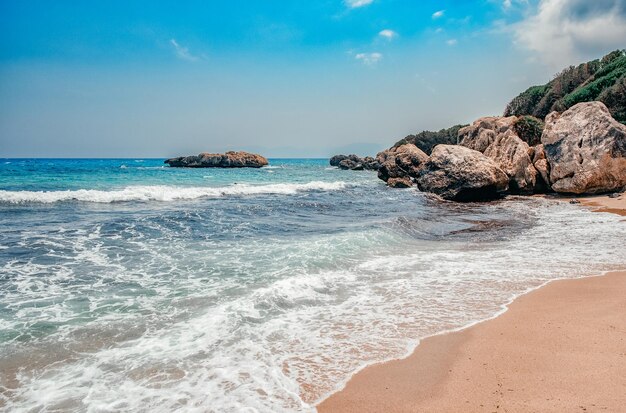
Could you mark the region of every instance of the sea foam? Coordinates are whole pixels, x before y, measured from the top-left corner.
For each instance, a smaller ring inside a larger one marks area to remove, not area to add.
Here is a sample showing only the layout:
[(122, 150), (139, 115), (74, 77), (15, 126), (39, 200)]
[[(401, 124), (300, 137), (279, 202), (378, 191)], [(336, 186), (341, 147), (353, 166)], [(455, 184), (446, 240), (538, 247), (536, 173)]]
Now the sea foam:
[(0, 190), (0, 202), (13, 204), (32, 203), (52, 203), (66, 201), (76, 201), (102, 203), (137, 201), (162, 201), (191, 200), (201, 198), (272, 194), (289, 195), (309, 191), (337, 191), (345, 188), (348, 184), (342, 181), (330, 182), (313, 181), (306, 183), (284, 183), (261, 185), (237, 184), (221, 187), (197, 187), (153, 186), (131, 186), (118, 190), (111, 190), (107, 191), (82, 189), (76, 190), (54, 191), (10, 191)]

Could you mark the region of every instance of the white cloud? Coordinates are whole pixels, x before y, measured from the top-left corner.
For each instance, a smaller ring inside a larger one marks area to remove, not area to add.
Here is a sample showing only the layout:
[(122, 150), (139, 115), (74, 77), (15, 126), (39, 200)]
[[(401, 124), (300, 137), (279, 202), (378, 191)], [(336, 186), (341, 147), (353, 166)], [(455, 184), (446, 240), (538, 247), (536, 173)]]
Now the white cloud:
[(397, 32), (394, 31), (389, 29), (384, 29), (379, 32), (379, 36), (387, 39), (390, 40), (398, 36)]
[(365, 64), (371, 66), (371, 65), (375, 65), (377, 63), (381, 60), (383, 56), (382, 54), (377, 52), (372, 52), (374, 53), (359, 53), (355, 55), (355, 59), (361, 61)]
[(502, 3), (502, 8), (506, 11), (507, 11), (518, 5), (528, 5), (528, 0), (503, 0)]
[(444, 16), (445, 12), (445, 10), (439, 10), (432, 14), (432, 18), (434, 19), (438, 19)]
[(456, 39), (450, 39), (446, 41), (446, 44), (449, 46), (454, 46), (458, 44), (458, 40)]
[(346, 6), (352, 9), (354, 8), (358, 8), (369, 5), (374, 1), (372, 0), (345, 0), (345, 2)]
[(536, 10), (523, 20), (513, 26), (514, 41), (517, 45), (532, 52), (545, 63), (556, 69), (572, 64), (598, 57), (607, 52), (614, 49), (623, 48), (626, 44), (626, 0), (541, 0)]
[(189, 51), (188, 47), (185, 47), (179, 44), (174, 38), (170, 39), (170, 43), (174, 48), (175, 53), (177, 57), (183, 60), (190, 61), (195, 61), (199, 60), (199, 57), (191, 54)]

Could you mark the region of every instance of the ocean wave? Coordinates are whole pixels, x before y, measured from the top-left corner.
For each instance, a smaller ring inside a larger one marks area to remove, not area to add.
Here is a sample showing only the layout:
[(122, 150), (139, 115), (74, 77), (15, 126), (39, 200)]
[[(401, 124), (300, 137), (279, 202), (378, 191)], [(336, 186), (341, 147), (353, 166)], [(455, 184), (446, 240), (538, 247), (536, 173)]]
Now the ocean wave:
[(164, 186), (131, 186), (118, 190), (105, 191), (101, 190), (88, 190), (84, 189), (59, 191), (10, 191), (0, 190), (0, 203), (20, 204), (25, 203), (52, 203), (66, 201), (76, 201), (100, 203), (106, 203), (136, 201), (162, 201), (191, 200), (201, 198), (212, 198), (216, 197), (273, 194), (293, 195), (299, 192), (314, 191), (337, 191), (345, 188), (348, 184), (342, 181), (330, 182), (313, 181), (308, 183), (288, 183), (260, 185), (236, 184), (224, 187), (186, 187)]

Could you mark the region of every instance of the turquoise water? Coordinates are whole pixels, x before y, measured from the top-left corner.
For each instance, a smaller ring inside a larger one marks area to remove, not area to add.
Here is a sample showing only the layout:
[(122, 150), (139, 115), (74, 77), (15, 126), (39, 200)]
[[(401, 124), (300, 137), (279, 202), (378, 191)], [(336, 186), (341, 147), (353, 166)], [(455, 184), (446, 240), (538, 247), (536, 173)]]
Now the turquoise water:
[(270, 167), (258, 169), (180, 169), (165, 167), (160, 159), (31, 160), (2, 159), (0, 167), (0, 408), (9, 411), (134, 411), (287, 412), (314, 411), (314, 405), (366, 364), (404, 355), (423, 337), (495, 315), (510, 298), (554, 278), (580, 276), (626, 267), (626, 251), (621, 247), (626, 224), (616, 215), (589, 212), (574, 205), (542, 199), (513, 197), (489, 204), (458, 204), (443, 202), (414, 190), (390, 190), (371, 172), (342, 171), (328, 166), (328, 160), (270, 160)]

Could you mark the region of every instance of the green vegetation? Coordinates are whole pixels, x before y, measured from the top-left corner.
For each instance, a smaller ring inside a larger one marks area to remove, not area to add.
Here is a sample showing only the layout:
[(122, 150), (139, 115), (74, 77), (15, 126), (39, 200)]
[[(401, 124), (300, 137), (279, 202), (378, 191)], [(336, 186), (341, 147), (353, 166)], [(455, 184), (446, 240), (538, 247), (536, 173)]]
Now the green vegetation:
[(514, 123), (513, 127), (518, 136), (523, 140), (528, 143), (529, 146), (534, 146), (541, 143), (541, 137), (543, 132), (544, 126), (544, 122), (536, 117), (525, 115), (518, 118)]
[(619, 121), (626, 124), (626, 50), (617, 50), (600, 59), (570, 67), (557, 74), (554, 79), (545, 85), (539, 86), (533, 86), (515, 98), (507, 105), (504, 116), (514, 116), (529, 115), (543, 120), (551, 111), (563, 111), (576, 104), (582, 102), (598, 100), (606, 104), (613, 116)]
[(411, 143), (415, 145), (427, 154), (430, 154), (435, 146), (439, 144), (457, 144), (458, 130), (467, 125), (456, 125), (449, 128), (441, 130), (437, 132), (429, 131), (423, 131), (415, 135), (410, 135), (399, 141), (393, 147), (397, 147), (404, 144)]

